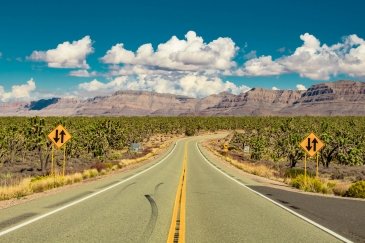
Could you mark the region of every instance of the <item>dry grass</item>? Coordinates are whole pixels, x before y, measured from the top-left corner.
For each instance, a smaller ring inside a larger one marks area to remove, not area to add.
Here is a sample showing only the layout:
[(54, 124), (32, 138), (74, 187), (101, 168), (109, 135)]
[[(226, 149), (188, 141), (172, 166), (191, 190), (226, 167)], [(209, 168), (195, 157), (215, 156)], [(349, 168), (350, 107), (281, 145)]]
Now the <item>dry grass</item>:
[(171, 144), (169, 141), (168, 143), (164, 143), (158, 148), (154, 148), (151, 152), (147, 154), (142, 157), (134, 159), (128, 159), (122, 160), (119, 164), (111, 166), (111, 168), (104, 169), (99, 172), (96, 168), (85, 170), (81, 173), (76, 173), (64, 176), (59, 175), (53, 176), (48, 176), (29, 178), (23, 179), (16, 185), (9, 186), (9, 185), (0, 186), (0, 200), (6, 200), (14, 198), (18, 198), (26, 196), (35, 193), (41, 192), (66, 185), (77, 183), (90, 178), (96, 177), (100, 175), (105, 175), (112, 171), (117, 170), (129, 165), (141, 162), (147, 160), (152, 157), (159, 153), (163, 149), (167, 147)]
[(7, 200), (13, 198), (18, 198), (31, 194), (32, 192), (31, 188), (29, 187), (30, 181), (29, 177), (28, 179), (24, 179), (21, 183), (17, 185), (4, 187), (0, 187), (0, 200)]
[(338, 182), (340, 183), (336, 183), (336, 185), (332, 188), (332, 192), (336, 195), (341, 196), (345, 196), (346, 193), (351, 185), (351, 183), (347, 182), (346, 183), (342, 182)]
[(227, 156), (224, 157), (219, 153), (217, 151), (211, 150), (215, 155), (220, 157), (224, 159), (232, 165), (239, 169), (240, 169), (248, 173), (267, 178), (272, 179), (277, 179), (275, 180), (279, 179), (275, 177), (275, 171), (262, 164), (254, 164), (250, 163), (240, 162)]
[(225, 160), (234, 166), (248, 173), (263, 177), (271, 179), (275, 179), (277, 178), (273, 175), (275, 174), (273, 170), (263, 165), (258, 165), (242, 162), (238, 162), (238, 161), (228, 157), (225, 157)]

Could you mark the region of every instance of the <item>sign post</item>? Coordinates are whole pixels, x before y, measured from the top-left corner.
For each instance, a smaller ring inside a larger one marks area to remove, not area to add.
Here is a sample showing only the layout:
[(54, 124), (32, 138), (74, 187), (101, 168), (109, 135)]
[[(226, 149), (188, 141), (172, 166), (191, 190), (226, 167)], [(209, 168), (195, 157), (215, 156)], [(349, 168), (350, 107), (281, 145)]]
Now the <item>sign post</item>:
[(48, 136), (48, 137), (52, 142), (52, 163), (51, 174), (53, 174), (55, 178), (55, 172), (54, 153), (54, 148), (59, 149), (63, 146), (64, 148), (64, 157), (62, 173), (63, 177), (65, 173), (66, 157), (66, 143), (71, 139), (71, 135), (68, 132), (62, 125), (58, 125)]
[(311, 133), (300, 143), (300, 147), (306, 152), (304, 162), (304, 172), (305, 182), (306, 180), (306, 165), (307, 155), (310, 157), (314, 157), (312, 156), (317, 155), (316, 158), (316, 177), (318, 177), (318, 152), (324, 147), (324, 143), (313, 133)]

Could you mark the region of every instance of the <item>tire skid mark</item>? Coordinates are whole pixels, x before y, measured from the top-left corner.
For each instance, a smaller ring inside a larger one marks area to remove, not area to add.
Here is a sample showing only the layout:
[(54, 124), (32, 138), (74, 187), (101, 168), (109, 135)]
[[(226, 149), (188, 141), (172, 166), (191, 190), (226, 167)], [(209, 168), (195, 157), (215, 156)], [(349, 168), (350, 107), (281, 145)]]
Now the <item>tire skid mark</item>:
[(96, 188), (97, 189), (102, 189), (112, 185), (120, 181), (114, 181), (112, 182), (111, 182)]
[(120, 194), (131, 186), (136, 184), (136, 182), (134, 182), (129, 184), (128, 184), (123, 187), (114, 194), (114, 197), (116, 197), (120, 195)]
[(38, 214), (34, 213), (30, 212), (30, 213), (21, 214), (21, 215), (14, 217), (4, 221), (0, 222), (0, 229), (3, 229), (7, 227), (18, 223), (22, 221), (23, 220), (30, 218)]
[(159, 188), (161, 187), (159, 186), (161, 186), (165, 183), (161, 182), (159, 183), (155, 186), (155, 187), (153, 195), (156, 196)]
[[(150, 204), (151, 208), (151, 213), (149, 221), (139, 241), (140, 242), (148, 242), (148, 241), (151, 236), (153, 232), (157, 221), (158, 213), (158, 208), (156, 203), (152, 195), (148, 194), (146, 195), (144, 195)], [(157, 185), (156, 186), (157, 188)]]
[(82, 193), (81, 193), (75, 196), (71, 197), (59, 202), (46, 206), (45, 208), (48, 208), (46, 209), (57, 207), (65, 204), (78, 199), (90, 194), (94, 192), (92, 191), (87, 191)]

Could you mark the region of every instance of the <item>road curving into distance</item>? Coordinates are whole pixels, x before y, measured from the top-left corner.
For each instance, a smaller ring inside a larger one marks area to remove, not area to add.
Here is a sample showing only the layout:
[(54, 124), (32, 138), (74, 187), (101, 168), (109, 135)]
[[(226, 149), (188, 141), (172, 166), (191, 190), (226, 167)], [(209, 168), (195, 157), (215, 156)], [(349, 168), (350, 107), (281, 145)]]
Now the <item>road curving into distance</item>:
[(217, 135), (180, 139), (163, 157), (136, 169), (102, 178), (58, 193), (29, 201), (0, 211), (0, 242), (165, 242), (169, 239), (178, 242), (305, 242), (323, 242), (350, 241), (338, 234), (283, 206), (277, 205), (275, 201), (252, 190), (253, 186), (261, 186), (257, 182), (251, 181), (232, 169), (211, 161), (204, 156), (197, 145), (198, 141)]

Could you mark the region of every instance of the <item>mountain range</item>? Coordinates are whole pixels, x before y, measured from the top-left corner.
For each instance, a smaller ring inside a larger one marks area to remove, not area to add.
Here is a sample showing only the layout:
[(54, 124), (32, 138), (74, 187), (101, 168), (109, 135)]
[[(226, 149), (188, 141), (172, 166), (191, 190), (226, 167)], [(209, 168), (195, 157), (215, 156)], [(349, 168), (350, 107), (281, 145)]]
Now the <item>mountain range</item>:
[(260, 88), (254, 88), (244, 93), (236, 95), (226, 92), (215, 94), (202, 98), (193, 98), (185, 96), (144, 91), (118, 91), (108, 96), (100, 96), (88, 99), (66, 98), (59, 98), (45, 99), (28, 102), (22, 102), (0, 103), (0, 116), (126, 116), (179, 116), (183, 115), (202, 116), (287, 116), (310, 115), (332, 116), (351, 115), (365, 115), (365, 83), (347, 80), (341, 80), (334, 82), (328, 82), (315, 84), (305, 91), (283, 90), (271, 90)]

